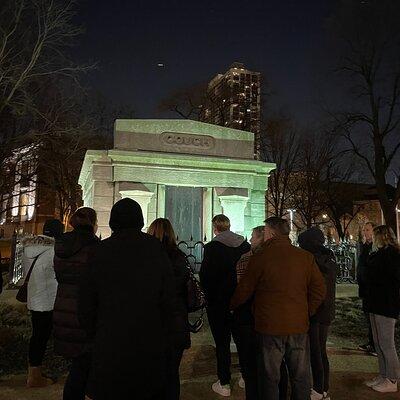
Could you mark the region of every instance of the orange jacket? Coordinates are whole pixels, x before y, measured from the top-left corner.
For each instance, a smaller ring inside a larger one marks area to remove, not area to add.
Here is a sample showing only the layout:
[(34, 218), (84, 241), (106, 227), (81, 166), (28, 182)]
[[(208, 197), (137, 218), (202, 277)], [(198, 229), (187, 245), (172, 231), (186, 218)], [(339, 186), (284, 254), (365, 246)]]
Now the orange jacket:
[(326, 296), (326, 289), (324, 279), (311, 253), (296, 247), (292, 245), (289, 238), (285, 236), (277, 236), (265, 242), (262, 249), (251, 257), (248, 267), (239, 283), (231, 300), (231, 310), (246, 302), (254, 294), (255, 298), (253, 308), (256, 331), (263, 334), (278, 336), (290, 335), (307, 333), (309, 326), (309, 317), (314, 314)]

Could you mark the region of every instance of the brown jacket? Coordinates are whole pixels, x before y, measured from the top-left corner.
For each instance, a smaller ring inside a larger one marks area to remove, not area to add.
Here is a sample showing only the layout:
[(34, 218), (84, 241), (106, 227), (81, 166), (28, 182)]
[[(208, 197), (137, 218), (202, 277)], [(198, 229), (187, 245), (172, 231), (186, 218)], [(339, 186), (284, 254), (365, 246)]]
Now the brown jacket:
[(307, 333), (309, 326), (309, 317), (314, 314), (326, 296), (326, 289), (323, 277), (311, 253), (296, 247), (292, 245), (289, 238), (284, 236), (278, 236), (265, 242), (262, 249), (251, 258), (248, 267), (238, 285), (231, 301), (231, 308), (234, 309), (245, 302), (254, 294), (255, 298), (254, 303), (255, 328), (257, 332), (269, 335), (290, 335)]

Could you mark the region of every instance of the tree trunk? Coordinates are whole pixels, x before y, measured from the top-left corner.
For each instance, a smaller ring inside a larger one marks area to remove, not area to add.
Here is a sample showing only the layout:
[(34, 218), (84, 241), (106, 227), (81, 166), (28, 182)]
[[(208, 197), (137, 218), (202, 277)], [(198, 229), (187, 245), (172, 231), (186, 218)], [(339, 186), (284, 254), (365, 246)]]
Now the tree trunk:
[(388, 204), (381, 202), (381, 206), (385, 221), (385, 224), (391, 227), (393, 230), (396, 236), (397, 236), (397, 226), (396, 213), (396, 209), (391, 203), (390, 201), (389, 204)]

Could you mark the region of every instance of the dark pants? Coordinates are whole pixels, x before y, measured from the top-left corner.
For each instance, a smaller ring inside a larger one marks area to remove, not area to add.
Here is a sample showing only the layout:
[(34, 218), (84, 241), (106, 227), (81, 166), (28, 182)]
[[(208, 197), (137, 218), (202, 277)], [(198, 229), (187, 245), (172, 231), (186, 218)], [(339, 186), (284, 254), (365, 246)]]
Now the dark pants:
[(180, 364), (183, 354), (183, 349), (172, 348), (168, 356), (167, 363), (167, 381), (166, 396), (166, 400), (179, 400), (180, 396), (180, 385), (179, 368)]
[(256, 400), (260, 398), (258, 394), (257, 358), (258, 350), (258, 339), (256, 334), (252, 325), (243, 325), (233, 324), (232, 332), (237, 348), (240, 366), (242, 375), (245, 382), (246, 400)]
[(213, 336), (216, 348), (217, 370), (217, 374), (220, 381), (221, 385), (225, 385), (230, 384), (231, 376), (230, 368), (231, 364), (231, 354), (230, 350), (232, 317), (228, 309), (217, 306), (207, 307), (207, 315), (212, 335)]
[(48, 340), (49, 340), (52, 330), (52, 311), (41, 312), (37, 311), (31, 311), (32, 333), (29, 344), (29, 352), (28, 357), (29, 361), (29, 365), (33, 367), (41, 366), (42, 364), (46, 349)]
[(313, 387), (315, 391), (321, 394), (324, 392), (328, 392), (329, 388), (329, 362), (326, 350), (326, 345), (329, 329), (329, 325), (324, 325), (317, 322), (312, 322), (310, 325), (309, 335), (310, 341), (310, 353), (311, 365), (313, 380)]
[(299, 335), (281, 336), (259, 335), (260, 345), (260, 360), (261, 366), (260, 370), (263, 371), (263, 382), (259, 382), (263, 386), (264, 398), (270, 400), (279, 400), (280, 396), (279, 389), (279, 385), (281, 374), (282, 362), (285, 360), (288, 370), (291, 383), (291, 396), (292, 400), (309, 400), (311, 387), (310, 378), (308, 334), (297, 334)]
[(91, 365), (91, 353), (85, 353), (81, 355), (72, 359), (70, 370), (64, 386), (63, 396), (63, 400), (84, 400), (86, 395), (90, 369)]

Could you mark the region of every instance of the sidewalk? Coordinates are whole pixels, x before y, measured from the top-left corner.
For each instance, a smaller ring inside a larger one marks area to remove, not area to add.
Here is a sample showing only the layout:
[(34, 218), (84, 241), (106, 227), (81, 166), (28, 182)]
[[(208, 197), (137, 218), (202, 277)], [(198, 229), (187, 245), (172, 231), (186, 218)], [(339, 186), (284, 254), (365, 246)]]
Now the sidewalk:
[[(372, 400), (385, 399), (390, 400), (399, 399), (399, 394), (383, 395), (375, 392), (362, 385), (363, 380), (371, 378), (377, 369), (377, 362), (376, 358), (365, 355), (356, 351), (346, 350), (342, 347), (348, 348), (343, 342), (332, 343), (331, 337), (330, 358), (332, 371), (331, 380), (331, 394), (332, 400), (361, 400), (365, 399)], [(182, 400), (222, 399), (211, 391), (210, 386), (216, 380), (215, 371), (214, 349), (208, 337), (209, 333), (207, 330), (197, 336), (193, 335), (193, 346), (185, 355), (181, 368), (182, 388)], [(15, 375), (0, 381), (0, 400), (58, 400), (62, 398), (62, 381), (45, 389), (25, 389), (25, 375)], [(237, 358), (233, 356), (233, 387), (231, 400), (244, 400), (244, 391), (237, 386), (238, 374)], [(352, 343), (346, 343), (350, 349)]]
[[(375, 376), (377, 369), (377, 359), (356, 350), (356, 343), (333, 336), (331, 336), (328, 343), (331, 366), (331, 400), (392, 400), (400, 398), (398, 393), (384, 395), (377, 393), (366, 387), (361, 383), (365, 380)], [(182, 391), (181, 400), (223, 399), (211, 391), (211, 384), (216, 380), (215, 371), (216, 370), (213, 344), (208, 327), (206, 325), (201, 332), (192, 336), (192, 348), (185, 353), (181, 368)], [(43, 389), (25, 389), (25, 376), (21, 374), (3, 378), (0, 382), (0, 400), (60, 400), (62, 396), (62, 385), (64, 378), (58, 383)], [(233, 357), (233, 365), (232, 400), (244, 400), (244, 391), (237, 386), (239, 371), (236, 353)], [(354, 295), (355, 289), (353, 285), (346, 285), (339, 289), (338, 297)], [(135, 399), (134, 392), (131, 399)]]

